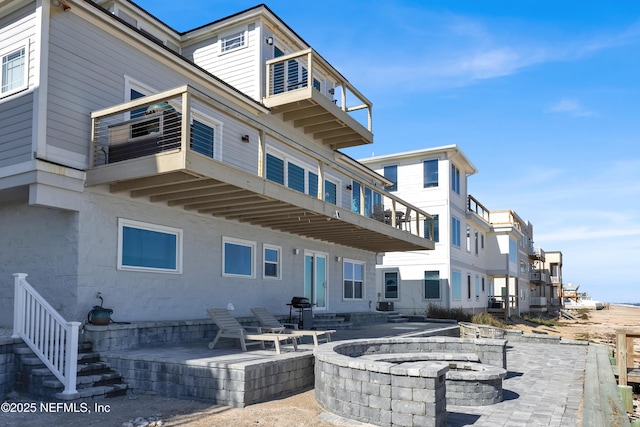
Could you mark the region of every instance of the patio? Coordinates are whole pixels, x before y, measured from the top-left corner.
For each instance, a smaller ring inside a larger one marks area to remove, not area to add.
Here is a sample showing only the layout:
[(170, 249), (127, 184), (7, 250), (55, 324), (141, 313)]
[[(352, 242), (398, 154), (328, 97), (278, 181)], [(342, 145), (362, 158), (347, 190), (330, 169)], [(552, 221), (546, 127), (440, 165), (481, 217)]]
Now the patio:
[[(237, 340), (224, 340), (223, 344), (228, 346), (211, 350), (207, 347), (210, 340), (201, 340), (178, 344), (166, 343), (160, 346), (113, 350), (100, 350), (101, 358), (123, 377), (130, 389), (148, 392), (154, 392), (167, 397), (212, 401), (218, 404), (239, 407), (299, 393), (314, 388), (314, 367), (313, 344), (307, 336), (294, 352), (291, 348), (283, 348), (280, 355), (272, 349), (241, 352)], [(350, 329), (337, 331), (332, 337), (333, 341), (353, 339), (407, 335), (416, 336), (442, 335), (457, 336), (459, 332), (456, 324), (412, 322), (401, 324), (382, 323), (357, 325)]]

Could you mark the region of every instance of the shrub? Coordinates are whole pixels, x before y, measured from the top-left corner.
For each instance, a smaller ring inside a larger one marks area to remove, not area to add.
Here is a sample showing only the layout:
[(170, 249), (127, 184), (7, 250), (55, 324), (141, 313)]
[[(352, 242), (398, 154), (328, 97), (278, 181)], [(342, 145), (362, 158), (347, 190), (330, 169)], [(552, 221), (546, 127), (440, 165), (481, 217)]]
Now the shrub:
[(477, 324), (487, 325), (500, 328), (506, 328), (507, 326), (503, 323), (497, 319), (491, 314), (487, 312), (484, 312), (473, 315), (470, 322)]
[(430, 303), (427, 308), (427, 317), (435, 319), (453, 319), (459, 322), (471, 322), (471, 315), (467, 313), (461, 308), (454, 308), (450, 309), (444, 308), (432, 303)]

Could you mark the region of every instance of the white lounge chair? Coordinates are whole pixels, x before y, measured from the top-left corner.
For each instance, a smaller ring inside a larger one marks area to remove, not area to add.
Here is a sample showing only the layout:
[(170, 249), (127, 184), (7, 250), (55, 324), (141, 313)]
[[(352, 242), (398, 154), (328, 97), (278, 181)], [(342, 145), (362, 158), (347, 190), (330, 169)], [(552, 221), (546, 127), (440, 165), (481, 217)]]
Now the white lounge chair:
[(297, 340), (290, 335), (267, 333), (262, 333), (261, 327), (255, 327), (257, 333), (248, 333), (247, 330), (251, 327), (244, 327), (233, 317), (227, 309), (214, 308), (206, 310), (218, 328), (217, 334), (213, 341), (209, 343), (208, 347), (213, 350), (220, 338), (232, 338), (240, 340), (240, 344), (243, 351), (247, 351), (247, 345), (260, 344), (263, 350), (265, 347), (265, 341), (274, 343), (275, 349), (277, 354), (281, 354), (281, 343), (291, 342), (295, 351), (297, 348)]
[(336, 332), (336, 330), (299, 330), (297, 324), (287, 323), (281, 324), (266, 308), (260, 307), (251, 308), (251, 310), (261, 324), (261, 328), (263, 332), (267, 332), (279, 334), (287, 334), (301, 336), (312, 336), (315, 346), (318, 346), (319, 340), (323, 340), (327, 342), (331, 342), (331, 334)]

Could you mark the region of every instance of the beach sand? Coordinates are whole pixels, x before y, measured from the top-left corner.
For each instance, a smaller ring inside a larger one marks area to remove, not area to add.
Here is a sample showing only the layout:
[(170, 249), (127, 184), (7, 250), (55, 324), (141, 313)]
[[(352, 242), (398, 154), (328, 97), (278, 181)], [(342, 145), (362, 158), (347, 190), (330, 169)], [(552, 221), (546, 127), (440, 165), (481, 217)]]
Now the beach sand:
[[(336, 424), (323, 421), (320, 416), (323, 411), (316, 402), (313, 390), (290, 397), (249, 406), (242, 409), (213, 405), (201, 402), (172, 399), (147, 394), (133, 395), (100, 400), (100, 403), (108, 404), (111, 412), (104, 414), (93, 413), (89, 414), (37, 414), (37, 425), (123, 426), (128, 422), (140, 417), (148, 420), (161, 419), (164, 426), (182, 426), (205, 427), (215, 426), (236, 427), (298, 426), (311, 427), (335, 427)], [(614, 345), (614, 334), (616, 329), (625, 328), (640, 330), (640, 307), (630, 307), (611, 304), (608, 309), (587, 312), (584, 319), (574, 320), (563, 320), (553, 326), (541, 325), (527, 321), (518, 321), (510, 326), (530, 333), (546, 334), (571, 339), (587, 340), (598, 343)], [(0, 414), (0, 422), (5, 426), (34, 426), (34, 414)], [(25, 397), (15, 396), (14, 401), (25, 401)]]

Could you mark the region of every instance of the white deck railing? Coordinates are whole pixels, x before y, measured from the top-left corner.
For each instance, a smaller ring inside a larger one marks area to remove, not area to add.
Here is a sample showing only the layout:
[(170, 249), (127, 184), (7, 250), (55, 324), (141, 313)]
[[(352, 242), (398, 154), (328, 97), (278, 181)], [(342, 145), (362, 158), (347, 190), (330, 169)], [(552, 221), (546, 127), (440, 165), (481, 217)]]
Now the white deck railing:
[(63, 384), (64, 388), (63, 394), (72, 395), (77, 393), (76, 386), (78, 346), (78, 338), (80, 322), (67, 322), (26, 280), (27, 273), (15, 273), (15, 279), (13, 337), (22, 339)]

